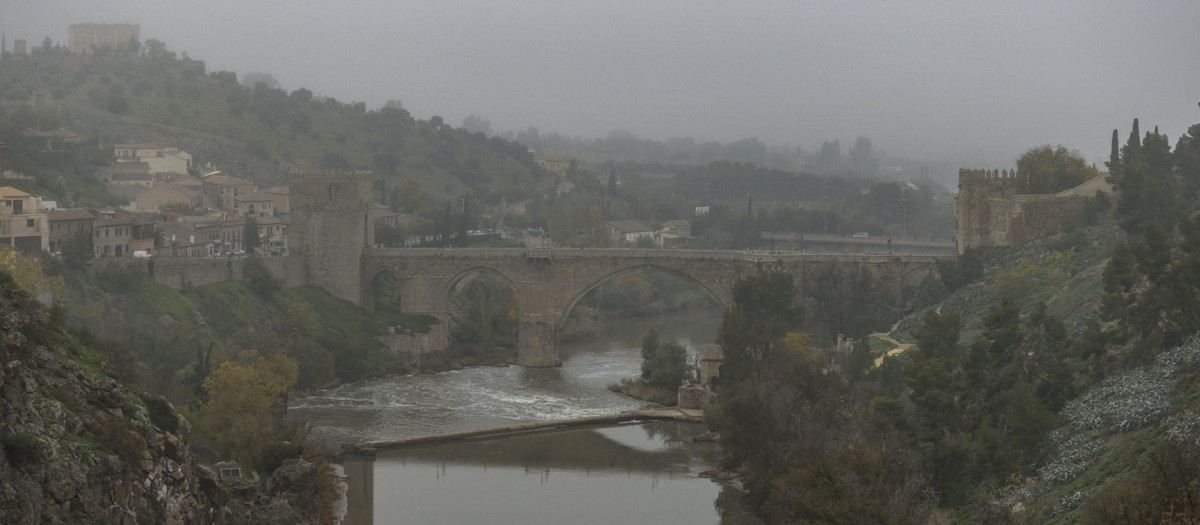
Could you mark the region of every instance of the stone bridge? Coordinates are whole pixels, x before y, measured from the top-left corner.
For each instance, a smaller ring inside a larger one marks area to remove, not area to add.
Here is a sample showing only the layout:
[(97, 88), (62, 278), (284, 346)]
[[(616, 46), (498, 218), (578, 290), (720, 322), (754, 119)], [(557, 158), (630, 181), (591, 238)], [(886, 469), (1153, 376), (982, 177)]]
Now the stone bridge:
[[(937, 259), (949, 256), (806, 254), (789, 252), (676, 250), (598, 249), (366, 249), (361, 252), (360, 289), (330, 291), (373, 309), (377, 289), (394, 286), (400, 290), (399, 302), (404, 312), (430, 315), (445, 322), (451, 306), (449, 297), (461, 280), (485, 271), (511, 286), (519, 308), (519, 364), (527, 366), (554, 366), (560, 364), (557, 347), (558, 334), (575, 305), (594, 289), (624, 273), (647, 267), (664, 269), (692, 281), (722, 306), (731, 305), (733, 285), (741, 278), (769, 270), (785, 271), (793, 275), (799, 289), (803, 292), (805, 278), (816, 268), (834, 264), (840, 271), (862, 269), (869, 271), (886, 295), (899, 302), (904, 284), (932, 270)], [(447, 343), (445, 330), (441, 330), (431, 350), (445, 349)]]

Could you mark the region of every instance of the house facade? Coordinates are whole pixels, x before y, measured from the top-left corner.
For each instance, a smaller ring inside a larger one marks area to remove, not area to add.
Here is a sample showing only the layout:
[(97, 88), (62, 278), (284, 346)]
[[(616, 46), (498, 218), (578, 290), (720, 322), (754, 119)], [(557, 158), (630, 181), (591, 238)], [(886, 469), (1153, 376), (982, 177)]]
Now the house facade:
[(190, 209), (195, 209), (201, 206), (202, 198), (199, 191), (172, 183), (161, 184), (160, 182), (136, 197), (134, 203), (134, 209), (138, 211), (158, 211), (164, 207), (173, 204), (184, 204)]
[(6, 244), (26, 253), (38, 253), (49, 250), (49, 227), (47, 215), (41, 208), (41, 200), (13, 187), (3, 186), (0, 191), (0, 244)]
[(76, 55), (89, 55), (94, 53), (96, 49), (106, 47), (116, 49), (126, 45), (132, 40), (140, 41), (140, 26), (136, 24), (108, 24), (82, 23), (69, 25), (69, 47), (71, 52)]
[(655, 234), (654, 230), (638, 221), (634, 220), (617, 220), (615, 221), (609, 221), (605, 223), (613, 242), (621, 244), (636, 244), (640, 238), (645, 237), (654, 238)]
[(155, 144), (119, 144), (114, 146), (114, 170), (117, 164), (127, 162), (143, 162), (147, 164), (150, 173), (163, 173), (188, 174), (192, 164), (192, 158), (190, 154), (173, 147), (165, 147)]
[(70, 209), (52, 210), (47, 212), (48, 220), (50, 225), (48, 250), (52, 253), (61, 253), (64, 241), (82, 233), (91, 234), (95, 220), (95, 216), (87, 210), (82, 208), (68, 208)]
[(220, 209), (228, 211), (232, 214), (236, 214), (239, 199), (252, 196), (257, 190), (254, 184), (244, 179), (216, 174), (211, 174), (202, 178), (202, 193), (212, 201), (217, 204)]

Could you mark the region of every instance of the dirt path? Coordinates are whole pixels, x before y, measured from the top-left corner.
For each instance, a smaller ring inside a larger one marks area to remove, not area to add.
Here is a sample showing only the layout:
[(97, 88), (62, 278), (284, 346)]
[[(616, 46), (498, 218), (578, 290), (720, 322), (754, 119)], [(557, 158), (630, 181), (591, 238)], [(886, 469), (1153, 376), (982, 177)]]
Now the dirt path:
[(877, 367), (881, 365), (885, 357), (897, 355), (909, 349), (912, 345), (911, 343), (900, 343), (890, 336), (890, 332), (895, 330), (898, 326), (898, 321), (888, 333), (880, 333), (870, 334), (873, 336), (897, 346), (875, 360), (874, 365)]

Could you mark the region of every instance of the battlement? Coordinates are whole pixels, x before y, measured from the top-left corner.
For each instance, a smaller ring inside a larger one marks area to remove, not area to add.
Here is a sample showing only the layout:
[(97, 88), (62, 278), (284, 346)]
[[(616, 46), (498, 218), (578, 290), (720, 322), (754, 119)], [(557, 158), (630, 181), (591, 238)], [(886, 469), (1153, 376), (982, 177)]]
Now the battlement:
[(964, 183), (971, 183), (989, 181), (998, 181), (1002, 182), (1007, 181), (1015, 181), (1019, 180), (1017, 170), (1003, 170), (997, 169), (993, 170), (981, 169), (959, 169), (959, 182), (961, 186)]

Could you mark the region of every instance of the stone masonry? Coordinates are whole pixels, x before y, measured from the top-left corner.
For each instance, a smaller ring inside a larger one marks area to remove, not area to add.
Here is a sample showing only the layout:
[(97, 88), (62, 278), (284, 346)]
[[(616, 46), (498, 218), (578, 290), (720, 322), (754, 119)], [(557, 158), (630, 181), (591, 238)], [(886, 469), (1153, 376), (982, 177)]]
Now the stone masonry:
[[(290, 256), (263, 258), (264, 264), (288, 286), (315, 285), (340, 298), (374, 309), (375, 289), (394, 282), (399, 288), (402, 311), (429, 315), (442, 321), (428, 335), (390, 334), (390, 345), (418, 349), (420, 353), (445, 350), (449, 341), (445, 324), (451, 307), (450, 295), (461, 281), (483, 271), (511, 285), (519, 311), (519, 363), (526, 366), (558, 366), (558, 335), (573, 307), (593, 290), (622, 274), (649, 266), (664, 269), (690, 279), (724, 307), (732, 303), (733, 285), (741, 278), (774, 269), (792, 274), (801, 293), (807, 276), (831, 265), (842, 271), (869, 271), (881, 292), (898, 303), (905, 283), (913, 283), (935, 268), (937, 259), (950, 256), (818, 255), (776, 252), (604, 249), (370, 249), (373, 230), (367, 214), (372, 198), (372, 173), (366, 172), (293, 173), (289, 184), (293, 209), (289, 231)], [(243, 259), (163, 259), (144, 262), (146, 271), (165, 284), (179, 288), (243, 278)]]
[(962, 169), (959, 173), (959, 191), (955, 198), (956, 238), (957, 253), (962, 254), (968, 248), (987, 246), (1018, 246), (1043, 236), (1068, 229), (1077, 221), (1089, 201), (1100, 191), (1112, 195), (1113, 189), (1104, 173), (1076, 187), (1053, 194), (1019, 195), (1021, 177), (1016, 170), (974, 170)]
[(368, 219), (368, 210), (373, 199), (372, 186), (373, 176), (371, 172), (343, 171), (316, 173), (294, 173), (290, 176), (289, 188), (292, 211), (288, 233), (290, 254), (304, 261), (304, 283), (321, 287), (338, 297), (361, 304), (361, 261), (364, 248), (370, 245), (373, 239), (373, 224)]
[[(805, 278), (818, 268), (833, 264), (843, 270), (862, 268), (870, 271), (884, 294), (899, 302), (904, 283), (918, 279), (934, 268), (937, 256), (830, 255), (773, 254), (768, 252), (703, 251), (699, 250), (561, 249), (529, 251), (521, 249), (368, 249), (363, 253), (361, 305), (371, 308), (374, 295), (368, 292), (381, 282), (400, 282), (402, 311), (429, 315), (444, 321), (451, 307), (450, 295), (460, 281), (480, 272), (490, 273), (511, 286), (515, 294), (519, 313), (519, 363), (526, 366), (554, 366), (560, 363), (557, 348), (558, 334), (572, 309), (591, 291), (622, 274), (646, 267), (661, 268), (690, 279), (723, 306), (731, 305), (733, 285), (741, 278), (770, 270), (786, 271), (794, 276), (798, 287), (803, 291)], [(443, 350), (448, 342), (443, 340), (431, 342), (431, 350)]]

